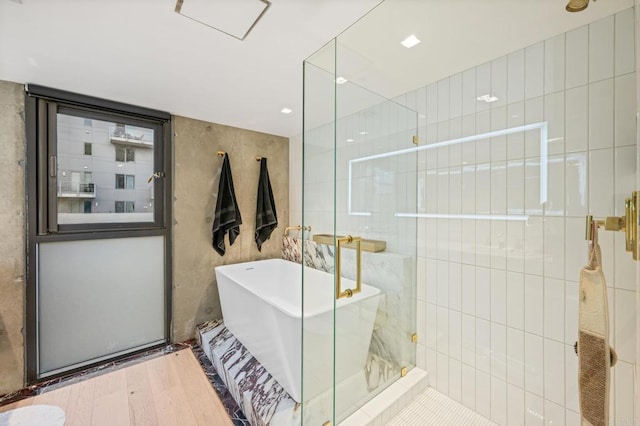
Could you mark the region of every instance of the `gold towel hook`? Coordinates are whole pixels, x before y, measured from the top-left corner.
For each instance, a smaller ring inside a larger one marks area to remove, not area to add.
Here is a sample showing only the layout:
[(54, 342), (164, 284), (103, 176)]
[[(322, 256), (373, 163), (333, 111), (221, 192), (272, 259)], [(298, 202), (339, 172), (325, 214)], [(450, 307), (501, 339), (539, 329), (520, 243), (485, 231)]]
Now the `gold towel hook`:
[(263, 157), (257, 156), (255, 157), (256, 161), (260, 162)]
[(609, 216), (602, 219), (597, 219), (590, 215), (586, 216), (585, 239), (589, 241), (597, 241), (597, 228), (603, 228), (608, 231), (618, 231), (625, 232), (625, 248), (627, 252), (631, 252), (634, 260), (638, 260), (638, 205), (639, 191), (634, 191), (625, 201), (625, 215), (620, 217), (614, 216)]
[(223, 151), (217, 151), (217, 156), (219, 157), (223, 157), (225, 154), (225, 152)]

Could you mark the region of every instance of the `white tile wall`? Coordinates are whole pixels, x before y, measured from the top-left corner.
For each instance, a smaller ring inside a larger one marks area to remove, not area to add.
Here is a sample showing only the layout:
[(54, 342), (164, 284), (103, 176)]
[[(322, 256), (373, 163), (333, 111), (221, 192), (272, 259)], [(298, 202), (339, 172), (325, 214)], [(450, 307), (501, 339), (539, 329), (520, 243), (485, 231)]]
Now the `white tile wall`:
[[(425, 250), (425, 298), (433, 304), (426, 321), (436, 321), (437, 338), (425, 338), (426, 351), (437, 365), (437, 378), (431, 386), (501, 425), (578, 424), (577, 360), (572, 347), (577, 335), (578, 275), (585, 260), (584, 215), (620, 215), (625, 195), (632, 190), (635, 179), (635, 102), (636, 84), (633, 37), (633, 10), (628, 10), (429, 85), (423, 91), (435, 136), (426, 142), (444, 141), (441, 132), (452, 138), (452, 128), (466, 136), (545, 121), (548, 140), (545, 177), (541, 171), (540, 129), (478, 140), (437, 153), (437, 160), (424, 162), (422, 172), (433, 177), (425, 187), (429, 214), (501, 215), (526, 215), (527, 221), (464, 219), (454, 223), (448, 219), (424, 219), (418, 239), (436, 238), (437, 250)], [(625, 250), (622, 235), (601, 235), (605, 274), (610, 288), (612, 338), (621, 360), (613, 382), (612, 409), (616, 420), (633, 418), (633, 366), (636, 342), (635, 267)], [(477, 102), (475, 97), (490, 93), (500, 99), (494, 103)], [(545, 186), (547, 197), (541, 200)]]
[[(424, 213), (480, 215), (474, 219), (422, 218), (418, 220), (418, 311), (418, 330), (425, 330), (417, 350), (418, 363), (429, 371), (433, 387), (500, 425), (578, 424), (577, 361), (572, 346), (577, 334), (578, 277), (587, 252), (583, 235), (585, 215), (620, 215), (624, 197), (633, 189), (636, 173), (636, 76), (633, 9), (628, 10), (496, 59), (414, 91), (403, 98), (427, 116), (419, 119), (424, 144), (530, 124), (546, 122), (548, 175), (541, 166), (541, 131), (537, 129), (421, 152), (418, 164), (419, 211)], [(612, 383), (612, 420), (625, 425), (639, 417), (633, 406), (634, 368), (636, 339), (635, 266), (625, 250), (622, 235), (600, 233), (604, 270), (608, 281), (612, 340), (620, 358)], [(291, 223), (300, 222), (298, 177), (292, 173)], [(291, 139), (291, 171), (296, 170), (301, 153), (300, 140)], [(487, 220), (486, 215), (526, 216), (526, 220)], [(491, 104), (475, 100), (488, 93), (500, 99)], [(308, 194), (304, 199), (320, 210), (322, 201)]]

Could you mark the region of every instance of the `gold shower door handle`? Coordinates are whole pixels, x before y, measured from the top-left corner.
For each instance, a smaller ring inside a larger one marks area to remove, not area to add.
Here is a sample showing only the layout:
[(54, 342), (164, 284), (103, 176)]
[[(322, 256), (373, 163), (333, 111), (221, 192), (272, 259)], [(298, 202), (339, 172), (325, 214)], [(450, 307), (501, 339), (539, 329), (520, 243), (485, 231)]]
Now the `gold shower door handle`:
[[(361, 237), (355, 237), (348, 235), (345, 237), (336, 237), (335, 271), (336, 275), (336, 299), (347, 297), (352, 297), (353, 295), (361, 292)], [(342, 244), (348, 244), (352, 242), (356, 244), (356, 267), (357, 271), (356, 282), (356, 289), (346, 289), (342, 292), (341, 285), (341, 250)]]

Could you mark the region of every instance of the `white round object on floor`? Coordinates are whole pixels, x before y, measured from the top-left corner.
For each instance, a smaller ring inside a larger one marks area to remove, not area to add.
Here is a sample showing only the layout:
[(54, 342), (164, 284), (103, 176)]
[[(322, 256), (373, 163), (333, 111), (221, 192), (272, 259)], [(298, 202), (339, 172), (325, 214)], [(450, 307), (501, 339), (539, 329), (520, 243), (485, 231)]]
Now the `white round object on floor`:
[(0, 426), (64, 426), (65, 420), (65, 414), (61, 407), (49, 405), (31, 405), (0, 413)]

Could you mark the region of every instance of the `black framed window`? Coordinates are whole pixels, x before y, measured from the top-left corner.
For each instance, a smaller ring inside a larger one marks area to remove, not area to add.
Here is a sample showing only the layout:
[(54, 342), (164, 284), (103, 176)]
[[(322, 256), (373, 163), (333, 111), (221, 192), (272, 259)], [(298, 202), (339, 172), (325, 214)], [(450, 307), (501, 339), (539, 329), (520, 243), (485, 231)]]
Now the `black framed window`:
[[(37, 142), (38, 230), (40, 234), (131, 228), (151, 228), (165, 226), (165, 177), (170, 115), (141, 108), (99, 100), (93, 104), (90, 98), (37, 86), (30, 86), (29, 96), (35, 104), (37, 119)], [(120, 208), (113, 189), (136, 189)], [(120, 210), (130, 213), (130, 223), (110, 215)], [(147, 183), (151, 175), (156, 177)]]

